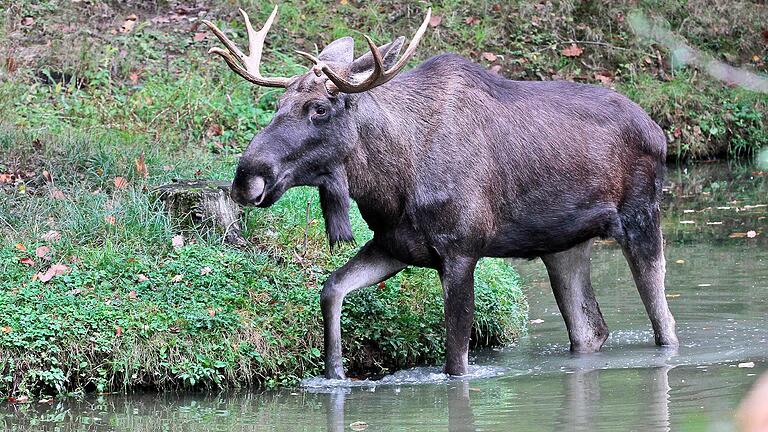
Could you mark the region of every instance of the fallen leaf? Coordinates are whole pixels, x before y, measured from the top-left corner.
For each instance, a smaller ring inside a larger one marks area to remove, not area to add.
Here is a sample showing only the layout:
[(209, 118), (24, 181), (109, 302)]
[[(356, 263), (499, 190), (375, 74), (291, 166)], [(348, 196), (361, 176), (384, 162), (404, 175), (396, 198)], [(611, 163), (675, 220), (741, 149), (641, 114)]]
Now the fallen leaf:
[(352, 430), (355, 431), (361, 431), (367, 429), (369, 425), (365, 422), (359, 421), (355, 421), (357, 422), (354, 422), (349, 425)]
[(214, 123), (209, 126), (205, 134), (209, 137), (218, 136), (222, 135), (223, 131), (222, 125)]
[(197, 42), (201, 41), (205, 39), (207, 35), (207, 33), (203, 32), (198, 32), (193, 35), (193, 41)]
[(9, 173), (0, 173), (0, 183), (9, 183), (13, 182), (13, 179), (14, 175)]
[(727, 237), (732, 238), (743, 238), (747, 237), (747, 233), (741, 232), (736, 232), (732, 233)]
[(135, 159), (135, 163), (136, 169), (139, 175), (145, 178), (149, 177), (148, 176), (148, 170), (145, 161), (145, 155), (143, 150), (137, 159)]
[(185, 242), (184, 237), (181, 235), (176, 235), (172, 237), (172, 241), (171, 242), (173, 247), (175, 248), (179, 248), (184, 246)]
[(500, 64), (495, 64), (491, 66), (490, 66), (488, 70), (490, 72), (497, 75), (500, 75), (503, 68), (502, 67)]
[(134, 28), (137, 22), (138, 18), (135, 14), (130, 14), (126, 19), (121, 27), (119, 31), (122, 33), (127, 33), (131, 32)]
[(48, 242), (52, 242), (57, 241), (61, 239), (61, 235), (58, 231), (52, 230), (49, 231), (41, 235), (41, 239)]
[(105, 222), (111, 225), (115, 225), (116, 221), (116, 219), (113, 215), (109, 215), (104, 217)]
[(568, 47), (564, 48), (561, 52), (562, 55), (568, 57), (578, 57), (583, 53), (583, 49), (574, 43), (573, 43)]
[(7, 325), (0, 328), (0, 331), (2, 331), (2, 333), (7, 334), (13, 331), (11, 327)]
[(38, 401), (39, 404), (52, 404), (53, 400), (52, 398), (43, 398)]
[(474, 16), (471, 16), (465, 19), (465, 24), (470, 25), (475, 25), (479, 23), (480, 23), (480, 19), (478, 17)]
[(29, 397), (25, 395), (21, 395), (23, 396), (15, 397), (9, 397), (8, 400), (10, 403), (19, 404), (28, 403), (29, 401)]
[(377, 286), (379, 290), (384, 290), (386, 287), (386, 283), (383, 281), (381, 281)]
[(52, 183), (53, 181), (51, 174), (46, 170), (45, 169), (42, 173), (42, 175), (44, 179), (47, 183)]
[(8, 56), (5, 60), (5, 65), (6, 69), (9, 73), (13, 73), (14, 72), (18, 69), (18, 65), (17, 62), (14, 57)]
[(21, 23), (24, 26), (31, 26), (33, 25), (35, 21), (33, 17), (29, 16), (26, 16), (22, 18)]
[(136, 299), (137, 297), (137, 291), (133, 290), (131, 290), (128, 295), (129, 298), (132, 299)]
[(45, 258), (50, 252), (50, 248), (46, 246), (38, 246), (35, 251), (35, 255), (39, 258)]
[(171, 280), (171, 282), (176, 283), (181, 282), (183, 278), (183, 275), (179, 274), (176, 274)]
[(606, 86), (610, 86), (613, 82), (613, 77), (607, 72), (598, 72), (594, 74), (595, 79), (601, 82), (602, 85)]
[(138, 85), (140, 77), (138, 72), (135, 71), (131, 71), (129, 75), (129, 79), (132, 85), (134, 86)]
[(442, 16), (440, 15), (432, 15), (429, 21), (429, 26), (434, 28), (440, 25), (442, 21)]
[(499, 12), (503, 9), (502, 8), (501, 4), (497, 3), (496, 3), (492, 5), (491, 10), (494, 12)]
[(210, 317), (214, 317), (216, 315), (216, 311), (212, 308), (210, 308), (207, 310)]
[(69, 272), (69, 268), (65, 265), (61, 264), (54, 264), (44, 273), (40, 273), (36, 274), (38, 280), (44, 283), (49, 281), (56, 276), (65, 274)]
[(202, 268), (200, 272), (200, 275), (206, 275), (210, 273), (211, 273), (212, 269), (208, 266), (206, 266)]
[(149, 279), (146, 275), (142, 274), (138, 274), (137, 277), (137, 281), (141, 283), (141, 282), (145, 282), (149, 280)]
[(27, 250), (25, 246), (21, 243), (16, 243), (14, 247), (18, 250), (22, 251), (26, 251)]
[(82, 291), (82, 290), (78, 288), (70, 291), (70, 294), (74, 295), (78, 295), (83, 292)]
[(497, 55), (491, 52), (483, 52), (482, 55), (483, 58), (490, 62), (493, 62), (497, 60)]
[(118, 176), (114, 178), (114, 184), (115, 188), (120, 189), (124, 188), (127, 186), (128, 182), (124, 177)]
[(747, 238), (755, 238), (757, 235), (756, 231), (752, 230), (751, 230), (747, 232), (746, 235)]
[(163, 166), (163, 170), (167, 172), (168, 171), (173, 171), (175, 166), (165, 165)]
[(116, 326), (115, 333), (115, 334), (117, 337), (121, 337), (123, 330), (121, 326)]
[(755, 364), (754, 362), (744, 362), (738, 364), (738, 368), (754, 368)]
[(66, 199), (66, 197), (62, 190), (57, 189), (53, 189), (50, 194), (52, 198), (58, 200), (62, 200)]
[(32, 259), (27, 257), (28, 258), (21, 258), (19, 261), (20, 263), (25, 264), (30, 266), (34, 266), (35, 264), (35, 263)]

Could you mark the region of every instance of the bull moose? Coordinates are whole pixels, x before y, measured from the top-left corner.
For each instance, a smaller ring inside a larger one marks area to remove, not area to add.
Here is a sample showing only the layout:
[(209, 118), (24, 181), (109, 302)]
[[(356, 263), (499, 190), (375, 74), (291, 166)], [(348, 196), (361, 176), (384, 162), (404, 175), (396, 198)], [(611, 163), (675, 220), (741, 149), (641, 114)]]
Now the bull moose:
[(259, 86), (285, 88), (272, 122), (251, 139), (237, 166), (230, 196), (239, 204), (269, 207), (289, 188), (300, 185), (317, 186), (330, 244), (353, 239), (348, 215), (351, 197), (374, 235), (351, 260), (330, 275), (320, 295), (324, 325), (325, 375), (329, 378), (343, 378), (340, 318), (343, 299), (349, 292), (385, 280), (410, 265), (437, 269), (443, 286), (446, 335), (446, 374), (466, 375), (474, 305), (473, 273), (480, 257), (540, 257), (546, 266), (554, 294), (568, 330), (572, 352), (595, 352), (601, 348), (609, 334), (590, 283), (590, 254), (593, 238), (614, 238), (622, 248), (652, 325), (657, 346), (678, 346), (674, 319), (667, 305), (664, 286), (665, 264), (660, 223), (660, 203), (667, 145), (664, 133), (638, 105), (610, 89), (564, 81), (525, 82), (508, 80), (454, 54), (438, 55), (403, 73), (428, 25), (430, 11), (402, 55), (403, 36), (379, 47), (366, 35), (370, 51), (355, 59), (352, 37), (336, 39), (317, 55), (298, 52), (315, 64), (306, 74), (289, 77), (262, 77), (259, 68), (265, 37), (278, 11), (276, 6), (261, 30), (255, 32), (246, 13), (241, 10), (249, 37), (249, 55), (245, 55), (212, 22), (204, 21), (227, 49), (212, 48), (238, 75)]

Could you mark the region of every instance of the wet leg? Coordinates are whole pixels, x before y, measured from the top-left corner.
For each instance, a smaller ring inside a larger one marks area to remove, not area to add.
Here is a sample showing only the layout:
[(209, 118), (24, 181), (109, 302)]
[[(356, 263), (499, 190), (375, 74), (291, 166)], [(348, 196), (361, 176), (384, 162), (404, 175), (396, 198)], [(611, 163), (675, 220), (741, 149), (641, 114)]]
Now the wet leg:
[(555, 298), (564, 320), (568, 331), (572, 351), (586, 353), (598, 351), (602, 346), (608, 337), (609, 331), (595, 298), (590, 278), (590, 260), (592, 239), (566, 251), (541, 257), (547, 269)]
[(443, 288), (445, 303), (444, 309), (446, 330), (446, 364), (444, 370), (447, 375), (463, 375), (467, 373), (468, 363), (468, 352), (474, 313), (474, 271), (477, 262), (477, 258), (460, 257), (446, 259), (442, 266), (440, 273)]
[(635, 223), (628, 226), (625, 222), (626, 239), (622, 245), (624, 254), (629, 264), (638, 291), (643, 302), (652, 325), (656, 344), (662, 346), (678, 347), (678, 341), (675, 328), (675, 321), (669, 308), (665, 294), (665, 258), (663, 252), (663, 242), (658, 208), (655, 208), (646, 218), (634, 218)]
[(332, 273), (324, 285), (320, 298), (324, 327), (325, 367), (325, 378), (345, 379), (342, 360), (340, 318), (343, 300), (348, 293), (356, 289), (372, 285), (387, 279), (403, 269), (406, 265), (392, 257), (369, 241), (357, 254), (344, 265)]

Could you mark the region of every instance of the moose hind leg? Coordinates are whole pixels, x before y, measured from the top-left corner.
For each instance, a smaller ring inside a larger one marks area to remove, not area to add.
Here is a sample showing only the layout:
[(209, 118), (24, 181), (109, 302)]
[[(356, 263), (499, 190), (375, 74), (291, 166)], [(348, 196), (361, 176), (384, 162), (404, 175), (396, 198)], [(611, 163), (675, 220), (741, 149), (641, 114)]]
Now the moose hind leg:
[(389, 278), (404, 268), (405, 264), (393, 258), (369, 241), (352, 259), (331, 274), (325, 283), (320, 296), (320, 300), (324, 326), (325, 376), (330, 379), (345, 379), (342, 359), (341, 334), (340, 320), (343, 299), (350, 292), (356, 289), (372, 285)]
[(571, 345), (571, 351), (585, 353), (597, 352), (608, 338), (609, 332), (595, 297), (590, 278), (590, 259), (592, 239), (566, 251), (548, 255), (542, 256), (542, 260), (546, 266), (555, 298), (566, 325)]
[(646, 211), (639, 211), (633, 218), (624, 218), (623, 222), (625, 234), (624, 238), (621, 242), (624, 254), (629, 264), (637, 288), (651, 322), (654, 333), (655, 343), (660, 346), (678, 347), (678, 341), (675, 328), (675, 320), (668, 306), (665, 294), (665, 259), (663, 251), (663, 241), (660, 220), (660, 214), (658, 206), (654, 206)]

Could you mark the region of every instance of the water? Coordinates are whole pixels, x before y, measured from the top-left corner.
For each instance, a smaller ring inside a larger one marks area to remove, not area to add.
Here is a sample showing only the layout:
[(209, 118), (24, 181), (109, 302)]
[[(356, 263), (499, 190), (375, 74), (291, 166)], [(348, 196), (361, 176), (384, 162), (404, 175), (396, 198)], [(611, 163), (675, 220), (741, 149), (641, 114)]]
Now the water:
[[(677, 352), (653, 347), (650, 326), (622, 255), (613, 243), (596, 244), (593, 259), (593, 281), (602, 310), (612, 333), (602, 353), (578, 356), (568, 352), (568, 338), (540, 261), (513, 263), (526, 280), (532, 324), (529, 334), (513, 347), (474, 353), (470, 379), (452, 379), (429, 367), (397, 372), (378, 381), (330, 381), (319, 378), (305, 380), (304, 387), (263, 392), (246, 391), (211, 394), (172, 393), (98, 397), (40, 405), (0, 407), (6, 429), (16, 430), (247, 431), (285, 431), (344, 430), (485, 431), (508, 430), (535, 431), (734, 431), (733, 411), (751, 384), (768, 366), (768, 211), (756, 205), (768, 203), (767, 178), (753, 175), (748, 167), (732, 168), (719, 165), (671, 172), (665, 218), (668, 300), (677, 319), (681, 346)], [(757, 238), (744, 237), (755, 229)]]

